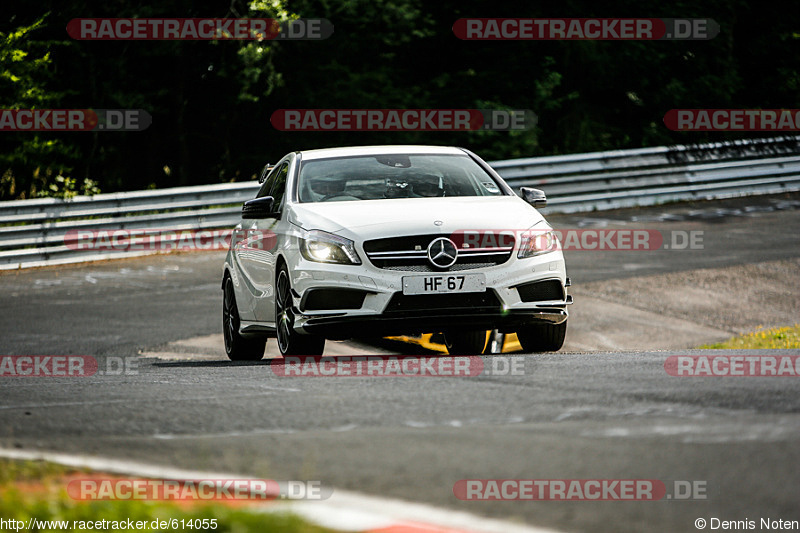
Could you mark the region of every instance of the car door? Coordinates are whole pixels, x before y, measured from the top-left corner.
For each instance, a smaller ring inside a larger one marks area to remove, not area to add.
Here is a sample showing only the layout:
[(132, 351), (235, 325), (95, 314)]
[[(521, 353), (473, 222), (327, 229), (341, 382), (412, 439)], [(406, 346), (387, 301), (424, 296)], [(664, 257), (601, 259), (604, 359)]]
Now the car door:
[[(243, 298), (237, 293), (237, 301), (246, 301), (251, 315), (246, 319), (265, 320), (255, 313), (260, 301), (271, 296), (273, 290), (274, 270), (274, 251), (275, 241), (273, 227), (277, 222), (277, 218), (265, 219), (243, 219), (234, 237), (236, 244), (233, 251), (245, 282), (240, 288)], [(279, 175), (287, 171), (289, 162), (286, 158), (275, 165), (267, 175), (255, 198), (269, 196)]]
[(286, 233), (285, 227), (287, 223), (284, 219), (283, 215), (285, 204), (287, 182), (293, 159), (291, 155), (276, 165), (276, 172), (270, 176), (271, 180), (266, 196), (272, 196), (274, 200), (274, 208), (275, 216), (271, 218), (259, 219), (251, 221), (252, 244), (258, 248), (257, 253), (250, 256), (255, 259), (249, 267), (252, 273), (253, 284), (260, 290), (254, 300), (254, 312), (256, 320), (270, 323), (274, 322), (275, 311), (274, 298), (275, 267), (278, 255), (278, 247)]

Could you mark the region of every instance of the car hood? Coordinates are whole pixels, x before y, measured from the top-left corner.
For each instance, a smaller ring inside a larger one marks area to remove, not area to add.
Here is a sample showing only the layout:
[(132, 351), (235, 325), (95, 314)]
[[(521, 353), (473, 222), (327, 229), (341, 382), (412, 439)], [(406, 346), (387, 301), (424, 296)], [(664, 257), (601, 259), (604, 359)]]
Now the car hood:
[(542, 215), (519, 197), (513, 196), (490, 197), (416, 198), (293, 204), (289, 218), (291, 222), (307, 230), (317, 229), (337, 233), (356, 240), (402, 235), (434, 233), (448, 234), (462, 230), (514, 230), (523, 231), (543, 220)]

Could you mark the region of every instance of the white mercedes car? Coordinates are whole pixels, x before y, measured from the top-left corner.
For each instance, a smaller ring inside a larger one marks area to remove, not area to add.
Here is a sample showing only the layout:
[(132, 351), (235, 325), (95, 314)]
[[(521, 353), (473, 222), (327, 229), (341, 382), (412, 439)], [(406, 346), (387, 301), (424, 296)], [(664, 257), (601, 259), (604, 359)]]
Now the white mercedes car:
[(424, 333), (442, 333), (450, 354), (481, 354), (485, 349), (488, 330), (517, 334), (524, 351), (556, 351), (564, 344), (570, 298), (563, 254), (551, 228), (536, 208), (547, 203), (542, 191), (523, 187), (519, 197), (480, 157), (462, 148), (431, 146), (368, 146), (292, 152), (262, 173), (260, 191), (242, 208), (242, 221), (235, 229), (223, 272), (223, 326), (226, 354), (233, 360), (261, 360), (268, 338), (275, 338), (283, 355), (321, 355), (326, 340)]

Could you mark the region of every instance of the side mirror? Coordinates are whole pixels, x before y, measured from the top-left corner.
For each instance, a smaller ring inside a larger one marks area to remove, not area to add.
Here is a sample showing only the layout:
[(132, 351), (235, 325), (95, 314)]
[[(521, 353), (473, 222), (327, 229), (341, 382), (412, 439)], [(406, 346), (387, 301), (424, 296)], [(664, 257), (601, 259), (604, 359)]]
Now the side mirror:
[(242, 213), (242, 219), (255, 219), (276, 218), (278, 214), (274, 212), (274, 198), (271, 196), (266, 196), (247, 201), (243, 204)]
[(536, 208), (545, 207), (547, 204), (546, 195), (542, 190), (528, 187), (521, 187), (520, 190), (522, 197), (525, 201), (531, 205)]

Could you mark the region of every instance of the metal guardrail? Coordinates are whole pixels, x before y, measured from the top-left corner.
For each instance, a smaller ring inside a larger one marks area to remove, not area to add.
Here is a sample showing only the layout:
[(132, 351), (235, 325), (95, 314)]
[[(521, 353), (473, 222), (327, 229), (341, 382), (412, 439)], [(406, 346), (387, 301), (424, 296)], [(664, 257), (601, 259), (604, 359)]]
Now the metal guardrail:
[[(512, 187), (531, 186), (543, 189), (548, 197), (547, 213), (567, 213), (650, 205), (675, 201), (800, 191), (800, 136), (686, 146), (660, 147), (498, 161), (489, 163)], [(79, 250), (65, 242), (66, 235), (77, 230), (126, 229), (204, 229), (233, 227), (240, 218), (241, 203), (253, 197), (259, 186), (255, 181), (108, 194), (62, 200), (53, 198), (0, 202), (0, 270), (22, 268), (157, 253), (153, 251), (100, 252), (96, 250)]]
[(800, 136), (750, 140), (694, 146), (659, 147), (502, 161), (490, 163), (512, 187), (533, 186), (544, 190), (548, 197), (548, 212), (566, 213), (651, 205), (681, 200), (710, 199), (757, 194), (768, 194), (800, 190)]

